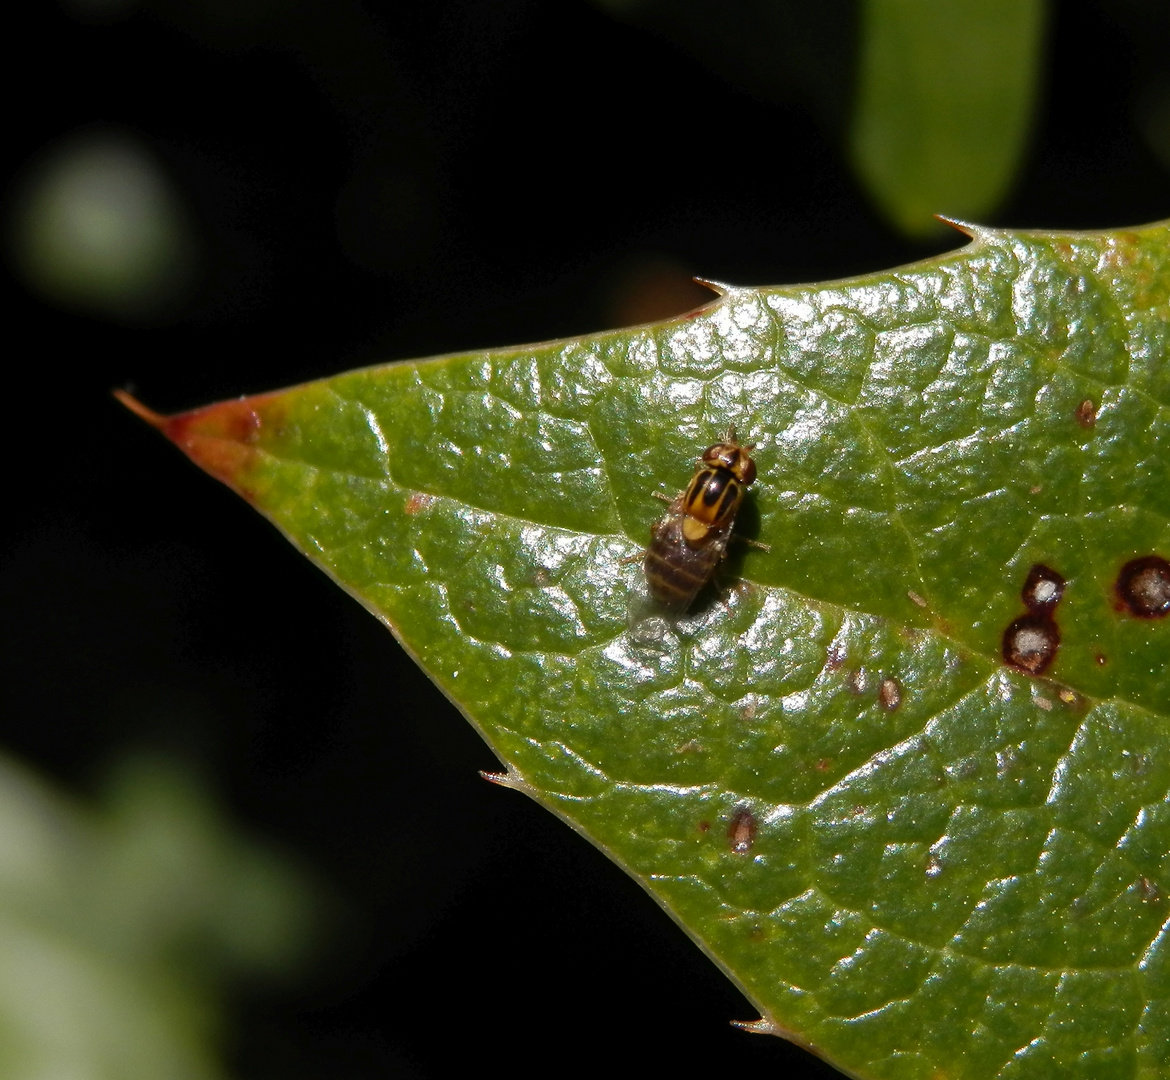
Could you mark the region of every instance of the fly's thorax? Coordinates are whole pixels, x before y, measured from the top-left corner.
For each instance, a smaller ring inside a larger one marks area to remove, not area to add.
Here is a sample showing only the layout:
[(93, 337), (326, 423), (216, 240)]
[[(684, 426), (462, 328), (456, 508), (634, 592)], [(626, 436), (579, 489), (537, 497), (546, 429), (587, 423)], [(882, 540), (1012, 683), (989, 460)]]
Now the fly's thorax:
[(731, 470), (721, 467), (707, 467), (699, 470), (693, 478), (683, 497), (682, 508), (688, 519), (687, 526), (692, 521), (701, 526), (702, 532), (693, 526), (688, 530), (684, 525), (684, 534), (689, 541), (694, 542), (701, 539), (704, 531), (714, 528), (727, 528), (732, 524), (743, 500), (746, 485), (740, 481)]

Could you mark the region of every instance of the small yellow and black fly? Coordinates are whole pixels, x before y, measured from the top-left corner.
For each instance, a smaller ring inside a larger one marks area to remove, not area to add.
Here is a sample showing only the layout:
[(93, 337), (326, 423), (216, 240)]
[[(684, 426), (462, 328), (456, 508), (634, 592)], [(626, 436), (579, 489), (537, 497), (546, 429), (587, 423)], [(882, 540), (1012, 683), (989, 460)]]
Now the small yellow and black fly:
[(713, 577), (726, 552), (736, 517), (748, 488), (756, 479), (756, 466), (750, 455), (755, 446), (739, 444), (732, 424), (725, 440), (706, 448), (687, 488), (672, 501), (666, 515), (652, 526), (650, 544), (644, 555), (643, 566), (650, 595), (665, 608), (681, 614), (689, 607), (699, 592)]

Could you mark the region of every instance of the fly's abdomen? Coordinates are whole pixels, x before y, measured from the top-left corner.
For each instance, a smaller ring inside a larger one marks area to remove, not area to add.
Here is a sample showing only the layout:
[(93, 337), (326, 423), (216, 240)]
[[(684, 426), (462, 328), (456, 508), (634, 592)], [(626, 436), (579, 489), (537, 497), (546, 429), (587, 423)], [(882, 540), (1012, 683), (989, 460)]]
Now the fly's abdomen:
[(711, 580), (722, 557), (723, 545), (710, 535), (708, 542), (692, 547), (683, 537), (677, 522), (667, 519), (655, 530), (644, 558), (644, 571), (649, 590), (654, 599), (668, 608), (681, 611), (687, 608), (701, 589)]

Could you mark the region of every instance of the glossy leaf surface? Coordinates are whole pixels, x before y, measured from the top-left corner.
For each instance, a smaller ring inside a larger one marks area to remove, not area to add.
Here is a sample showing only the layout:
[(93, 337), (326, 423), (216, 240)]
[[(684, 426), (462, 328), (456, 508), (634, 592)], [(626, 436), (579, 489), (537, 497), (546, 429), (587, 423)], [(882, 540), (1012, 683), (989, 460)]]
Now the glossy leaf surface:
[[(790, 1036), (858, 1077), (1150, 1077), (1170, 1072), (1170, 953), (1161, 930), (1170, 915), (1169, 620), (1130, 615), (1114, 587), (1123, 564), (1139, 556), (1170, 555), (1167, 407), (1170, 403), (1170, 229), (1165, 224), (1114, 234), (979, 233), (964, 251), (896, 271), (829, 285), (729, 290), (710, 306), (677, 320), (570, 341), (375, 368), (154, 421), (202, 466), (237, 489), (394, 632), (507, 763), (508, 779), (591, 839), (636, 877), (761, 1008), (764, 1029)], [(706, 594), (688, 616), (650, 642), (630, 628), (644, 585), (637, 557), (661, 508), (649, 494), (675, 494), (732, 420), (760, 469), (738, 528), (771, 548), (732, 552), (723, 595)], [(1037, 564), (1065, 580), (1063, 595), (1039, 620), (1060, 642), (1042, 678), (1004, 664), (1004, 631), (1029, 611), (1020, 592)]]

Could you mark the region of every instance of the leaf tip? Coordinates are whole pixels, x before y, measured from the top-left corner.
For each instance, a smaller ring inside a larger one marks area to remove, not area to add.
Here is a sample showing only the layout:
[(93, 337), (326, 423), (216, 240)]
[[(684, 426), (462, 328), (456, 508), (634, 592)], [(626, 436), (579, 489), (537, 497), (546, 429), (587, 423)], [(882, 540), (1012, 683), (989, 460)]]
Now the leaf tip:
[(252, 496), (244, 481), (256, 456), (256, 444), (263, 428), (278, 425), (279, 413), (274, 401), (277, 395), (259, 395), (219, 403), (173, 415), (162, 415), (146, 406), (125, 390), (117, 389), (112, 393), (120, 403), (164, 435), (204, 470), (248, 498)]
[(122, 389), (116, 389), (112, 392), (115, 399), (134, 414), (157, 430), (164, 431), (167, 423), (167, 418), (151, 409), (137, 399), (127, 391)]

